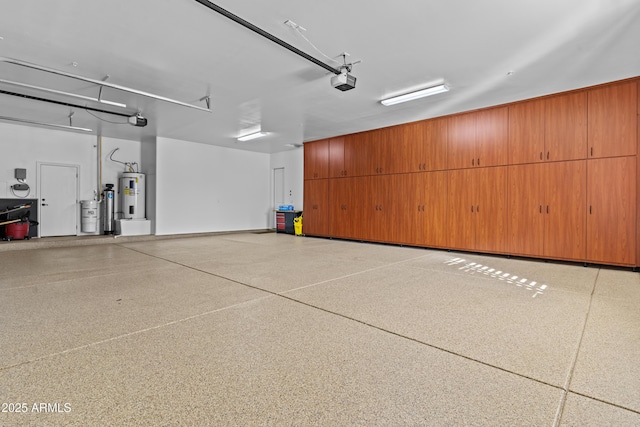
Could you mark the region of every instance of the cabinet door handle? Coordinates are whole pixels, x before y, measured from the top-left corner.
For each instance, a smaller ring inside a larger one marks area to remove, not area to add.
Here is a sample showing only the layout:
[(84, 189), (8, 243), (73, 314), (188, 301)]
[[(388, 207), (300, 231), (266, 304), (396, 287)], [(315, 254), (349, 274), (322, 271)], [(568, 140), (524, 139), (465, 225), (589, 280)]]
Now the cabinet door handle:
[(593, 156), (593, 147), (591, 147), (590, 150), (590, 155)]
[(471, 209), (472, 214), (474, 211), (474, 207), (472, 204)]
[(549, 205), (547, 205), (546, 208), (546, 213), (549, 214)]
[(543, 160), (543, 154), (544, 153), (540, 152), (540, 157), (539, 155), (540, 160)]
[(592, 205), (590, 205), (589, 209), (589, 213), (592, 214)]
[(473, 157), (472, 162), (472, 166), (475, 166), (475, 160)]
[(478, 160), (477, 165), (480, 166), (480, 158), (478, 158)]
[(539, 209), (539, 213), (542, 213), (542, 207), (540, 204)]
[(480, 213), (479, 212), (479, 204), (476, 208), (476, 212)]
[(550, 157), (550, 153), (548, 150), (547, 154), (546, 158), (547, 158), (548, 161)]

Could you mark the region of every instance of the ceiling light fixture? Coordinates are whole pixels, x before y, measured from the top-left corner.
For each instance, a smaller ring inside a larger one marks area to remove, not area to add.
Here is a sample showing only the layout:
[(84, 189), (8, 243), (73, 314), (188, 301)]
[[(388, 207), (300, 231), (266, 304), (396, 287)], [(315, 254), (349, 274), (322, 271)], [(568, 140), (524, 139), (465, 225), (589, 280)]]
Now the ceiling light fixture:
[(70, 130), (74, 130), (88, 132), (93, 132), (93, 130), (91, 129), (71, 126), (61, 125), (49, 123), (34, 121), (16, 118), (10, 117), (0, 116), (0, 120), (18, 122), (39, 125)]
[(389, 106), (433, 95), (449, 91), (448, 85), (444, 84), (439, 85), (435, 86), (413, 92), (381, 100), (380, 102), (385, 106)]
[(207, 112), (211, 112), (210, 108), (205, 108), (166, 97), (139, 90), (107, 82), (86, 77), (31, 63), (11, 58), (0, 56), (0, 62), (3, 62), (19, 66), (33, 69), (70, 78), (99, 85), (101, 88), (103, 86), (137, 95), (175, 104)]
[(269, 133), (265, 132), (260, 131), (252, 133), (242, 136), (238, 137), (237, 140), (243, 142), (262, 137), (267, 135)]

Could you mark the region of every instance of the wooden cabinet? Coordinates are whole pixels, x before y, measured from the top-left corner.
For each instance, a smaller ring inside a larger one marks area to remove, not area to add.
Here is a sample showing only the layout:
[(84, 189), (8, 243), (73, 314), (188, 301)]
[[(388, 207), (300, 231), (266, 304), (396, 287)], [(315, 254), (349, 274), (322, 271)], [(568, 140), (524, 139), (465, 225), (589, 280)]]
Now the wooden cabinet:
[(636, 156), (630, 157), (609, 158), (589, 160), (587, 164), (588, 200), (587, 227), (587, 260), (591, 262), (636, 266)]
[(544, 256), (544, 219), (543, 210), (546, 209), (544, 193), (545, 188), (544, 183), (545, 175), (544, 164), (527, 164), (523, 165), (508, 166), (508, 229), (507, 233), (508, 251), (512, 254), (530, 256)]
[(454, 169), (469, 168), (475, 166), (476, 117), (475, 113), (468, 113), (453, 116), (448, 119), (447, 163), (448, 169)]
[(545, 203), (543, 212), (545, 216), (544, 257), (583, 261), (586, 255), (586, 161), (568, 161), (545, 164)]
[(449, 246), (459, 249), (476, 250), (490, 252), (504, 252), (506, 248), (507, 213), (506, 208), (507, 197), (506, 190), (507, 167), (501, 167), (484, 168), (448, 171), (448, 216)]
[(570, 161), (539, 164), (513, 165), (509, 167), (508, 186), (508, 247), (511, 254), (535, 256), (583, 261), (585, 257), (585, 225), (586, 181), (586, 161)]
[(305, 144), (305, 208), (304, 233), (352, 239), (446, 248), (628, 266), (635, 266), (640, 260), (640, 187), (637, 183), (640, 161), (638, 157), (640, 108), (640, 80), (635, 80), (520, 102), (509, 105), (337, 137)]
[(550, 97), (545, 100), (545, 152), (544, 159), (550, 161), (586, 159), (587, 145), (587, 95), (586, 90), (572, 93)]
[(363, 178), (364, 186), (359, 196), (364, 199), (363, 209), (357, 214), (362, 232), (361, 238), (372, 241), (385, 242), (392, 242), (396, 221), (396, 207), (395, 203), (396, 193), (399, 189), (395, 188), (393, 184), (395, 178), (391, 175), (380, 175), (378, 176), (371, 176)]
[(394, 170), (399, 173), (410, 172), (421, 172), (435, 170), (445, 170), (447, 166), (446, 160), (447, 154), (447, 118), (438, 118), (434, 119), (410, 123), (398, 127), (397, 143), (394, 146), (394, 156), (397, 160)]
[(345, 150), (344, 143), (345, 137), (338, 137), (329, 139), (328, 145), (329, 149), (329, 176), (333, 178), (336, 177), (342, 177), (346, 176), (345, 161)]
[(359, 215), (364, 210), (365, 200), (366, 183), (367, 177), (348, 177), (340, 179), (329, 179), (329, 236), (334, 237), (356, 239), (362, 239), (364, 235), (363, 229)]
[(329, 140), (320, 140), (314, 142), (304, 143), (304, 179), (321, 179), (328, 178), (329, 174)]
[(314, 179), (312, 180), (305, 180), (304, 185), (303, 233), (308, 235), (325, 236), (329, 235), (329, 179)]
[(446, 247), (448, 231), (447, 226), (447, 171), (435, 171), (433, 172), (426, 172), (396, 175), (394, 181), (394, 219), (392, 240), (397, 243), (431, 247)]
[(545, 144), (545, 99), (538, 99), (536, 100), (518, 103), (509, 106), (509, 138), (508, 142), (509, 162), (511, 164), (533, 163), (543, 161), (546, 155)]
[(588, 142), (589, 158), (596, 158), (635, 155), (637, 150), (636, 138), (637, 134), (637, 82), (628, 82), (623, 84), (611, 85), (594, 89), (588, 90)]
[(461, 115), (454, 116), (449, 120), (448, 133), (448, 145), (447, 160), (449, 169), (506, 165), (508, 161), (508, 107), (499, 107)]

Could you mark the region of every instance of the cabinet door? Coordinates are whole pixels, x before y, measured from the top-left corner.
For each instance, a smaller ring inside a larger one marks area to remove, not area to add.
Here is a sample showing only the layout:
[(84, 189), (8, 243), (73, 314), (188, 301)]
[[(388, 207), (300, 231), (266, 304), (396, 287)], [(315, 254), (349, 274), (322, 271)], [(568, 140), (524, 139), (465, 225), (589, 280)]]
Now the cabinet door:
[(423, 148), (425, 144), (424, 139), (424, 122), (415, 122), (405, 124), (399, 127), (400, 140), (398, 141), (397, 152), (398, 161), (396, 165), (398, 173), (413, 172), (422, 171), (426, 166), (426, 157)]
[(377, 169), (376, 174), (392, 174), (401, 172), (404, 164), (403, 158), (406, 154), (401, 151), (403, 140), (403, 134), (401, 126), (393, 126), (379, 130), (377, 137), (377, 149), (375, 153)]
[(447, 151), (448, 129), (446, 118), (437, 118), (421, 122), (423, 127), (424, 142), (422, 152), (422, 161), (418, 161), (424, 165), (420, 170), (444, 170), (447, 166)]
[(461, 169), (447, 171), (448, 177), (447, 189), (448, 197), (448, 246), (457, 249), (467, 249), (471, 250), (475, 249), (475, 234), (474, 221), (475, 205), (473, 197), (474, 193), (473, 170), (469, 169)]
[(500, 107), (480, 111), (476, 113), (476, 160), (475, 165), (480, 167), (506, 165), (508, 161), (507, 149), (508, 145), (508, 107)]
[(588, 261), (636, 266), (636, 157), (626, 157), (588, 160), (588, 173), (587, 256)]
[(329, 138), (329, 177), (345, 177), (345, 158), (344, 137)]
[(635, 155), (637, 144), (636, 140), (637, 128), (637, 85), (635, 81), (629, 83), (613, 85), (591, 90), (588, 93), (588, 135), (589, 157), (594, 158)]
[(418, 203), (418, 209), (413, 211), (417, 213), (417, 218), (415, 229), (416, 243), (419, 245), (433, 247), (447, 247), (447, 241), (447, 172), (443, 171), (430, 172), (414, 174), (416, 181), (416, 199)]
[(303, 225), (303, 232), (308, 235), (323, 236), (328, 236), (329, 230), (329, 213), (328, 209), (329, 199), (329, 179), (317, 179), (315, 180), (306, 180), (304, 183), (304, 202)]
[(508, 251), (513, 254), (532, 256), (543, 256), (544, 218), (543, 210), (544, 200), (544, 189), (542, 184), (544, 179), (544, 164), (511, 165), (508, 170)]
[(358, 197), (359, 183), (358, 178), (329, 179), (329, 234), (331, 237), (350, 238), (355, 238), (359, 234), (355, 228), (358, 225), (357, 218), (360, 209)]
[(480, 251), (501, 252), (506, 252), (507, 208), (506, 185), (507, 167), (492, 167), (488, 168), (480, 168), (472, 170), (472, 179), (475, 184), (474, 195), (476, 208), (474, 213), (475, 223), (475, 249)]
[(394, 197), (392, 202), (397, 208), (395, 215), (392, 240), (397, 243), (413, 245), (419, 243), (418, 216), (420, 201), (418, 197), (419, 192), (418, 187), (418, 177), (423, 174), (416, 173), (394, 174), (392, 184)]
[(321, 179), (328, 178), (329, 170), (329, 144), (328, 140), (321, 140), (304, 144), (304, 179)]
[(398, 220), (394, 216), (393, 200), (392, 199), (393, 190), (392, 185), (393, 179), (393, 175), (380, 175), (376, 176), (363, 177), (363, 181), (364, 185), (363, 190), (359, 192), (359, 196), (363, 197), (365, 201), (363, 214), (359, 216), (362, 223), (365, 227), (364, 234), (360, 236), (363, 239), (382, 242), (391, 242), (393, 234), (393, 224)]
[(587, 148), (587, 91), (582, 91), (574, 93), (546, 98), (545, 131), (545, 159), (552, 161), (562, 160), (585, 159)]
[(532, 163), (542, 161), (545, 155), (545, 100), (537, 100), (519, 103), (509, 106), (509, 138), (508, 147), (510, 164)]
[(475, 166), (476, 117), (475, 113), (470, 113), (453, 116), (448, 118), (447, 164), (449, 169), (471, 168)]
[(345, 167), (345, 176), (362, 176), (371, 174), (371, 155), (372, 145), (370, 131), (361, 133), (348, 135), (344, 137)]
[(545, 202), (544, 212), (545, 216), (544, 255), (548, 257), (583, 261), (586, 257), (586, 160), (580, 161), (546, 163)]

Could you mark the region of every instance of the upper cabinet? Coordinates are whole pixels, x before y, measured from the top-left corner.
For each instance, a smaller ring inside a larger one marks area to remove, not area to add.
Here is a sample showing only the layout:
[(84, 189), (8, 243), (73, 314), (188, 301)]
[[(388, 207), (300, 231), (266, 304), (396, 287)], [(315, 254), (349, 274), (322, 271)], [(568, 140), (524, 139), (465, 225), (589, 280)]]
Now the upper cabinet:
[(509, 106), (509, 138), (508, 142), (509, 160), (509, 164), (515, 164), (532, 163), (542, 161), (546, 155), (545, 144), (545, 99), (538, 99), (532, 101), (522, 102)]
[(612, 85), (588, 90), (588, 158), (614, 157), (618, 156), (635, 155), (637, 144), (636, 140), (637, 130), (637, 83), (634, 81), (621, 84)]
[(508, 107), (498, 107), (450, 117), (448, 123), (447, 164), (449, 169), (454, 169), (503, 165), (508, 163), (507, 149), (508, 145)]
[(434, 119), (426, 120), (406, 124), (397, 127), (400, 132), (398, 136), (400, 138), (398, 142), (394, 147), (395, 150), (394, 155), (397, 159), (396, 172), (420, 172), (438, 170), (445, 170), (447, 167), (446, 161), (447, 151), (447, 118), (438, 118)]
[(585, 159), (587, 150), (587, 91), (582, 91), (545, 98), (545, 145), (546, 153), (543, 154), (544, 160), (551, 161)]
[(346, 176), (345, 161), (345, 142), (344, 144), (345, 137), (330, 138), (328, 143), (329, 151), (329, 176), (333, 178), (334, 177), (342, 177)]
[(321, 140), (304, 144), (304, 180), (328, 178), (329, 174), (329, 140)]

